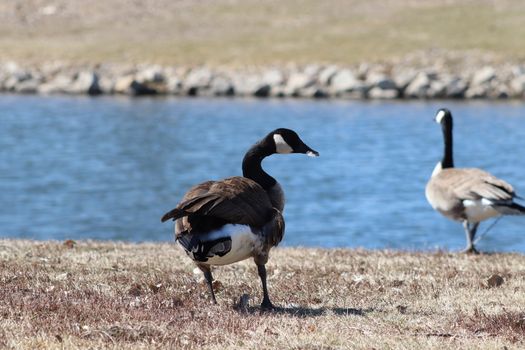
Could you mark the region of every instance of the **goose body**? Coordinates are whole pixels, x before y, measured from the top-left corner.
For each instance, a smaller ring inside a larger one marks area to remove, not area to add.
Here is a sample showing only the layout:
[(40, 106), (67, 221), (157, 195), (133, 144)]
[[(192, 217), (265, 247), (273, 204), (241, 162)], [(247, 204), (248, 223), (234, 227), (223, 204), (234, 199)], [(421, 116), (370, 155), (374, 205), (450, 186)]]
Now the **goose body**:
[(525, 215), (525, 208), (514, 202), (516, 195), (513, 187), (508, 183), (483, 170), (475, 168), (454, 168), (452, 148), (452, 116), (449, 110), (442, 109), (437, 112), (435, 120), (442, 125), (445, 147), (443, 159), (437, 164), (425, 189), (426, 198), (433, 208), (449, 219), (462, 222), (466, 233), (467, 245), (465, 252), (478, 253), (473, 242), (479, 223), (485, 220), (502, 215)]
[(251, 257), (257, 265), (263, 288), (263, 308), (273, 307), (268, 296), (266, 284), (266, 272), (265, 265), (268, 260), (270, 249), (279, 244), (283, 237), (285, 225), (282, 213), (284, 206), (284, 194), (278, 182), (262, 170), (261, 163), (265, 157), (275, 153), (303, 153), (314, 156), (319, 154), (307, 146), (291, 129), (276, 129), (249, 149), (243, 160), (243, 176), (236, 176), (217, 181), (208, 181), (192, 187), (184, 196), (178, 205), (162, 217), (163, 222), (170, 219), (175, 220), (175, 237), (186, 253), (204, 273), (209, 287), (213, 302), (216, 302), (212, 284), (211, 266), (231, 264)]

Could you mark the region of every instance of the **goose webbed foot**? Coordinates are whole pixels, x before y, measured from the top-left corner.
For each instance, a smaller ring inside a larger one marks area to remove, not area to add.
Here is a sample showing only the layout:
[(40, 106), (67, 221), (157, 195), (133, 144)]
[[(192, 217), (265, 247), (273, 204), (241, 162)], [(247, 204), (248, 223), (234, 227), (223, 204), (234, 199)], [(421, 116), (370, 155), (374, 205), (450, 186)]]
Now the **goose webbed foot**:
[(477, 255), (481, 253), (473, 246), (467, 246), (466, 248), (461, 251), (461, 253), (468, 254), (472, 254)]
[(263, 299), (262, 303), (261, 304), (261, 309), (264, 311), (271, 311), (276, 309), (276, 308), (271, 302), (269, 299)]

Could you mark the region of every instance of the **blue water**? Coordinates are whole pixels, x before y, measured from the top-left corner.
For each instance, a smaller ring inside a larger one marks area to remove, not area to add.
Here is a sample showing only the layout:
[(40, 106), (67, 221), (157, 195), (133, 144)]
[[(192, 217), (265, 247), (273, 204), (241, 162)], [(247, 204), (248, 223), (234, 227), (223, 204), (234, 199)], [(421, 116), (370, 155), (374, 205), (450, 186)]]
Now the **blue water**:
[[(447, 220), (432, 210), (424, 196), (425, 184), (442, 152), (441, 128), (431, 121), (438, 107), (448, 106), (455, 115), (455, 160), (457, 166), (481, 167), (512, 183), (519, 194), (525, 195), (525, 105), (520, 103), (456, 102), (380, 102), (277, 100), (89, 98), (17, 96), (0, 96), (0, 237), (39, 239), (111, 239), (131, 241), (168, 241), (173, 239), (172, 223), (160, 224), (160, 215), (175, 206), (183, 194), (191, 185), (207, 180), (239, 175), (242, 157), (249, 146), (275, 127), (294, 128), (308, 145), (320, 152), (319, 159), (299, 155), (275, 155), (265, 160), (262, 166), (281, 183), (287, 197), (285, 246), (301, 246), (424, 249), (446, 248), (456, 250), (464, 247), (465, 241), (462, 225)], [(479, 248), (488, 251), (525, 251), (525, 217), (504, 217), (479, 243)], [(485, 223), (479, 228), (481, 234), (489, 224)]]

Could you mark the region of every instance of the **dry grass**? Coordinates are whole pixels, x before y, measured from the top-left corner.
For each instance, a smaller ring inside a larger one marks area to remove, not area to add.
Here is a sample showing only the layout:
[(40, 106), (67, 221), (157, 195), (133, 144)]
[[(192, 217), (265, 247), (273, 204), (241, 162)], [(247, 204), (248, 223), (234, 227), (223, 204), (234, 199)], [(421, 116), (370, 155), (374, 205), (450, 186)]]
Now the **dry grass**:
[[(383, 251), (305, 249), (275, 249), (269, 264), (270, 295), (279, 307), (275, 312), (261, 312), (259, 308), (261, 289), (254, 264), (248, 261), (215, 269), (216, 287), (219, 305), (210, 305), (207, 290), (200, 274), (194, 274), (192, 262), (173, 244), (130, 244), (106, 242), (81, 242), (74, 244), (0, 240), (0, 348), (105, 348), (132, 349), (140, 348), (261, 349), (271, 348), (290, 349), (389, 348), (394, 349), (419, 348), (522, 348), (525, 344), (525, 257), (517, 254), (502, 254), (471, 256), (443, 253), (415, 253)], [(487, 280), (493, 273), (505, 278), (500, 287), (488, 287)], [(243, 293), (251, 297), (246, 308), (235, 307)]]
[(408, 0), (342, 0), (326, 1), (306, 0), (268, 1), (246, 0), (148, 0), (144, 1), (122, 0), (103, 1), (61, 0), (0, 1), (0, 57), (41, 62), (58, 59), (80, 62), (114, 61), (137, 62), (156, 62), (166, 64), (198, 64), (235, 65), (326, 62), (346, 63), (385, 60), (412, 52), (436, 48), (463, 52), (478, 51), (496, 54), (504, 58), (525, 58), (525, 3), (521, 0), (434, 0), (430, 1)]

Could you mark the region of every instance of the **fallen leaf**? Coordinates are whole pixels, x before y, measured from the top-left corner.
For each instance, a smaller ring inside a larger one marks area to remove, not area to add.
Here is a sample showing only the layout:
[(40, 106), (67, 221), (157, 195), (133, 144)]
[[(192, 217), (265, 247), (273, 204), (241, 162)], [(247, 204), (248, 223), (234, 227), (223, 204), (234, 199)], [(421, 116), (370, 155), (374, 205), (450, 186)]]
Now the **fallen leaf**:
[(75, 247), (76, 243), (74, 240), (69, 239), (63, 242), (63, 246), (69, 249), (71, 249)]
[(135, 284), (128, 290), (128, 294), (134, 296), (140, 296), (142, 294), (142, 290), (140, 285), (136, 284)]
[(152, 292), (156, 294), (157, 293), (158, 293), (162, 286), (162, 283), (157, 283), (159, 284), (150, 284), (149, 287)]
[(497, 274), (492, 274), (487, 281), (488, 286), (492, 288), (493, 287), (497, 287), (501, 286), (504, 282), (504, 278)]
[(399, 313), (404, 314), (405, 314), (407, 310), (407, 306), (399, 305), (397, 305), (396, 308), (397, 309)]
[(212, 283), (212, 285), (214, 289), (214, 291), (216, 291), (220, 290), (223, 286), (223, 285), (220, 281), (216, 280), (215, 279)]

